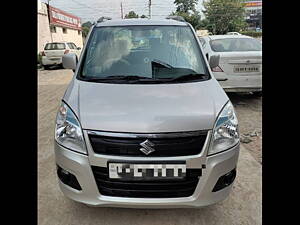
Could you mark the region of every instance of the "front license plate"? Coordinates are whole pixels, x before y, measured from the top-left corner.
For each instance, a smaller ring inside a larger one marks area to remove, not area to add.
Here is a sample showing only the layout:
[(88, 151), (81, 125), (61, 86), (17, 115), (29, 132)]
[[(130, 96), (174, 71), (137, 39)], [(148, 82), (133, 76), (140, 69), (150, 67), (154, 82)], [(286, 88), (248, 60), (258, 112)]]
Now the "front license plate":
[(237, 73), (243, 73), (260, 72), (260, 66), (256, 65), (241, 65), (237, 66), (234, 66), (234, 72)]
[(186, 175), (186, 163), (177, 164), (179, 163), (161, 164), (146, 164), (118, 163), (108, 163), (109, 173), (109, 178), (113, 179), (134, 180), (145, 180), (168, 179), (183, 179)]

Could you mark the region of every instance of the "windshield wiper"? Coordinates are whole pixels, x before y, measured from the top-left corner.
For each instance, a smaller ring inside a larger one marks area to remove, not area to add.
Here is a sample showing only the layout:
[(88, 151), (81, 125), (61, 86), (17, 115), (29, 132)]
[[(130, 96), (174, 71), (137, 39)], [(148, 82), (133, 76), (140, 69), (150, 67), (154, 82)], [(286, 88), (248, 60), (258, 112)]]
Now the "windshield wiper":
[(205, 79), (209, 77), (207, 74), (190, 73), (173, 78), (154, 78), (141, 76), (133, 75), (132, 76), (128, 75), (115, 75), (104, 77), (92, 77), (83, 79), (86, 81), (95, 82), (104, 82), (108, 81), (111, 82), (126, 81), (135, 83), (139, 82), (154, 83), (166, 83), (179, 81), (194, 80)]
[(191, 73), (192, 74), (187, 74), (173, 78), (169, 80), (167, 80), (168, 82), (177, 81), (183, 81), (197, 79), (195, 80), (202, 79), (207, 79), (209, 76), (207, 74)]

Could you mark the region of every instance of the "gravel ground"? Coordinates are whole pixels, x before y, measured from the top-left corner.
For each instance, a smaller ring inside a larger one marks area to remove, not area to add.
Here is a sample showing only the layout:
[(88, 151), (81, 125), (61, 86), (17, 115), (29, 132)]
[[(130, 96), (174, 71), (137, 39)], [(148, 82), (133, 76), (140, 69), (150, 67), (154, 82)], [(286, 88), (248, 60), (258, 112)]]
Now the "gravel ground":
[(259, 163), (262, 164), (262, 97), (254, 97), (250, 94), (245, 95), (233, 94), (233, 93), (228, 95), (233, 104), (234, 104), (237, 115), (239, 122), (239, 128), (240, 132), (241, 140), (244, 146)]
[[(240, 131), (241, 135), (250, 133), (248, 136), (251, 142), (247, 144), (242, 143), (238, 166), (238, 175), (234, 184), (232, 193), (226, 200), (215, 205), (200, 209), (129, 209), (107, 208), (91, 208), (68, 199), (59, 190), (55, 167), (53, 144), (54, 121), (57, 110), (67, 85), (71, 79), (73, 74), (71, 70), (66, 70), (58, 69), (56, 70), (39, 70), (38, 73), (38, 225), (44, 225), (49, 224), (54, 225), (58, 224), (69, 225), (83, 224), (87, 225), (103, 224), (108, 225), (113, 224), (144, 225), (149, 224), (153, 225), (158, 224), (199, 224), (208, 225), (212, 224), (233, 225), (248, 224), (250, 225), (261, 224), (261, 200), (262, 202), (261, 190), (261, 98), (255, 98), (251, 96), (235, 95), (229, 96), (235, 106), (240, 126)], [(258, 136), (249, 136), (254, 131), (258, 132)]]

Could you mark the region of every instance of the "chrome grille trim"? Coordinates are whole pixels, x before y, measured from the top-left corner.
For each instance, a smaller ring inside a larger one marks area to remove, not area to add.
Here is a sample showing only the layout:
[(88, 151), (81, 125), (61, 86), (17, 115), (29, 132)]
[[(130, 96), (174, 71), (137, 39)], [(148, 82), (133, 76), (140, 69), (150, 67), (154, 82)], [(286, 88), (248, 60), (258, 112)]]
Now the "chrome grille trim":
[(207, 134), (209, 130), (189, 131), (185, 132), (180, 132), (160, 133), (126, 133), (110, 132), (102, 131), (86, 130), (87, 134), (102, 136), (113, 137), (135, 138), (168, 138), (185, 137), (196, 136), (200, 135)]

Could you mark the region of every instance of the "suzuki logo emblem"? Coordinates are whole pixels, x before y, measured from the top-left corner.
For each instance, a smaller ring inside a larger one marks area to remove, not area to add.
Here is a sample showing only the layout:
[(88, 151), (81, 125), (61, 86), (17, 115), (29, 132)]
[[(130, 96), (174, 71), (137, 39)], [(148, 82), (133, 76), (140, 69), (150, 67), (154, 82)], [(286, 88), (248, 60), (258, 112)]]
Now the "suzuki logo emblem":
[(142, 147), (141, 149), (140, 147), (140, 152), (141, 150), (144, 154), (148, 155), (156, 150), (153, 148), (151, 148), (155, 146), (152, 142), (147, 139), (147, 140), (143, 142), (140, 144)]

